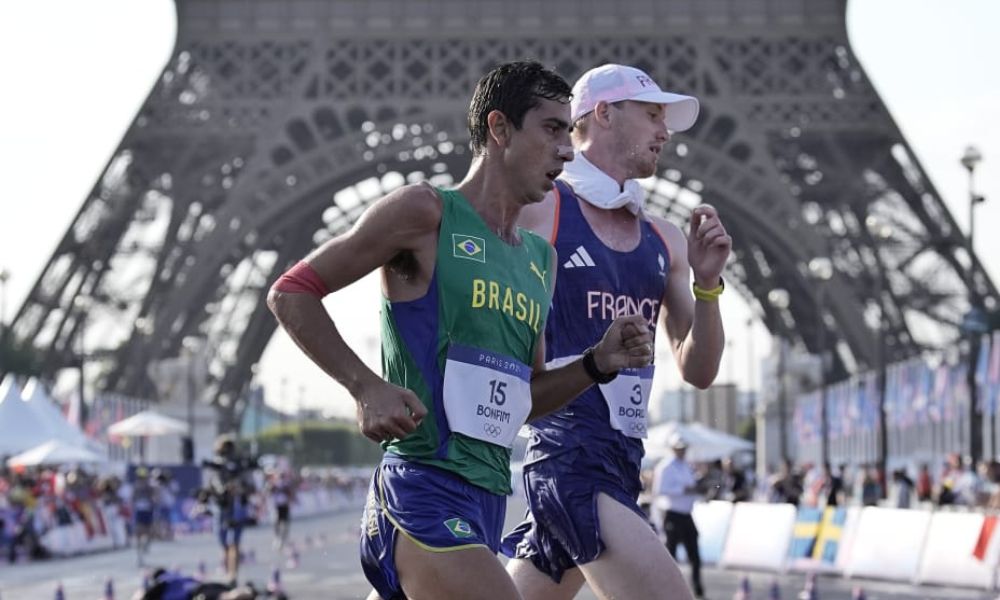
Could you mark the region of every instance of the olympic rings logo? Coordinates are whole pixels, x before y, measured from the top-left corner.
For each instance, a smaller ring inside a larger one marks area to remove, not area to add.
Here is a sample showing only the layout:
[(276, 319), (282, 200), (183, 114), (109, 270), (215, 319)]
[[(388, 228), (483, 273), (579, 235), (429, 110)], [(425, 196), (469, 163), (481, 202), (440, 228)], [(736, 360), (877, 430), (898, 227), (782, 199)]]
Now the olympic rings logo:
[(647, 428), (645, 422), (630, 422), (629, 425), (629, 429), (634, 433), (643, 434), (647, 434)]
[(484, 432), (491, 437), (496, 438), (500, 436), (503, 432), (503, 428), (501, 426), (491, 423), (484, 423), (483, 428)]

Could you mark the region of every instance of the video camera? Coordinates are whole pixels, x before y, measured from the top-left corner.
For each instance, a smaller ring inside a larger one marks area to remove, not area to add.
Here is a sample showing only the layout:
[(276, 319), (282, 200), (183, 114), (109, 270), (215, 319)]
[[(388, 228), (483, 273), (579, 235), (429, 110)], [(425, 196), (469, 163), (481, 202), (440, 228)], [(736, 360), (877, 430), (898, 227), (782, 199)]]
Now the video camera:
[(239, 477), (248, 471), (255, 470), (260, 468), (259, 462), (256, 457), (217, 457), (213, 459), (204, 459), (201, 463), (203, 467), (211, 469), (215, 471), (225, 480)]

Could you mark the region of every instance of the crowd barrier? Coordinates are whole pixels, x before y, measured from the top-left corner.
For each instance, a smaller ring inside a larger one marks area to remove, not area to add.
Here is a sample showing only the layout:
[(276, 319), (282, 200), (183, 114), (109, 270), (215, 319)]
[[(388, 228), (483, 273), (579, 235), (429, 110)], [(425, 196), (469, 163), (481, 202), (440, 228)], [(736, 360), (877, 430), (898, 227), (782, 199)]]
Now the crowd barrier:
[(736, 503), (733, 509), (720, 564), (725, 567), (734, 567), (779, 571), (784, 571), (795, 522), (795, 507), (788, 504)]
[(918, 584), (935, 584), (993, 590), (1000, 561), (1000, 528), (996, 518), (977, 512), (960, 512), (874, 507), (854, 507), (821, 509), (783, 504), (712, 502), (696, 502), (692, 515), (699, 530), (699, 548), (703, 562), (725, 568), (783, 572), (823, 572), (851, 578), (870, 578)]
[[(95, 503), (82, 503), (74, 510), (71, 522), (51, 526), (40, 535), (41, 544), (54, 556), (67, 556), (118, 548), (128, 544), (128, 520), (117, 506), (98, 507)], [(332, 513), (347, 509), (361, 509), (365, 496), (365, 488), (360, 487), (347, 490), (318, 489), (298, 492), (291, 509), (293, 519)], [(173, 523), (175, 534), (192, 534), (210, 531), (214, 520), (191, 517)], [(258, 515), (258, 523), (273, 523), (275, 512), (272, 505), (265, 504)], [(184, 506), (188, 506), (192, 503), (186, 500)]]
[(73, 508), (71, 521), (54, 526), (41, 533), (40, 540), (43, 547), (54, 556), (65, 556), (111, 549), (127, 545), (127, 526), (126, 521), (117, 506), (101, 506), (93, 502), (79, 502)]

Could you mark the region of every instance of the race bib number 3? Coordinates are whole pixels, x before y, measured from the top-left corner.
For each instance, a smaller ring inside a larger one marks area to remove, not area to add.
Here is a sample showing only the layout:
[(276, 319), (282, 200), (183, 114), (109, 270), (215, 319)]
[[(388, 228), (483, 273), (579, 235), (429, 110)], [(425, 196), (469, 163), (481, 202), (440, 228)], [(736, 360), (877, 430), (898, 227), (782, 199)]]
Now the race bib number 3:
[(449, 348), (446, 363), (443, 390), (445, 412), (451, 430), (483, 441), (510, 448), (520, 428), (526, 420), (531, 408), (530, 385), (531, 368), (517, 360), (501, 354), (469, 346), (453, 344)]
[(635, 438), (647, 438), (647, 418), (649, 397), (651, 390), (654, 371), (654, 365), (639, 369), (622, 369), (619, 373), (618, 377), (609, 383), (600, 385), (601, 391), (609, 407), (610, 421), (613, 428), (621, 431), (624, 435)]

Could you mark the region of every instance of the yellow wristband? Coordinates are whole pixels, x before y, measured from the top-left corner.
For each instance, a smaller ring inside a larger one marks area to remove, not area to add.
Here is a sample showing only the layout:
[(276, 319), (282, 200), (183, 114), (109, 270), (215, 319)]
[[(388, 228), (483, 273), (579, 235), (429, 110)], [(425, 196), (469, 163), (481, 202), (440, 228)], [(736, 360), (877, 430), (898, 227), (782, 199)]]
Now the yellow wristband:
[(723, 292), (725, 288), (724, 280), (720, 276), (720, 285), (714, 288), (708, 290), (701, 288), (694, 282), (692, 286), (694, 295), (697, 300), (701, 300), (707, 302), (716, 302)]

